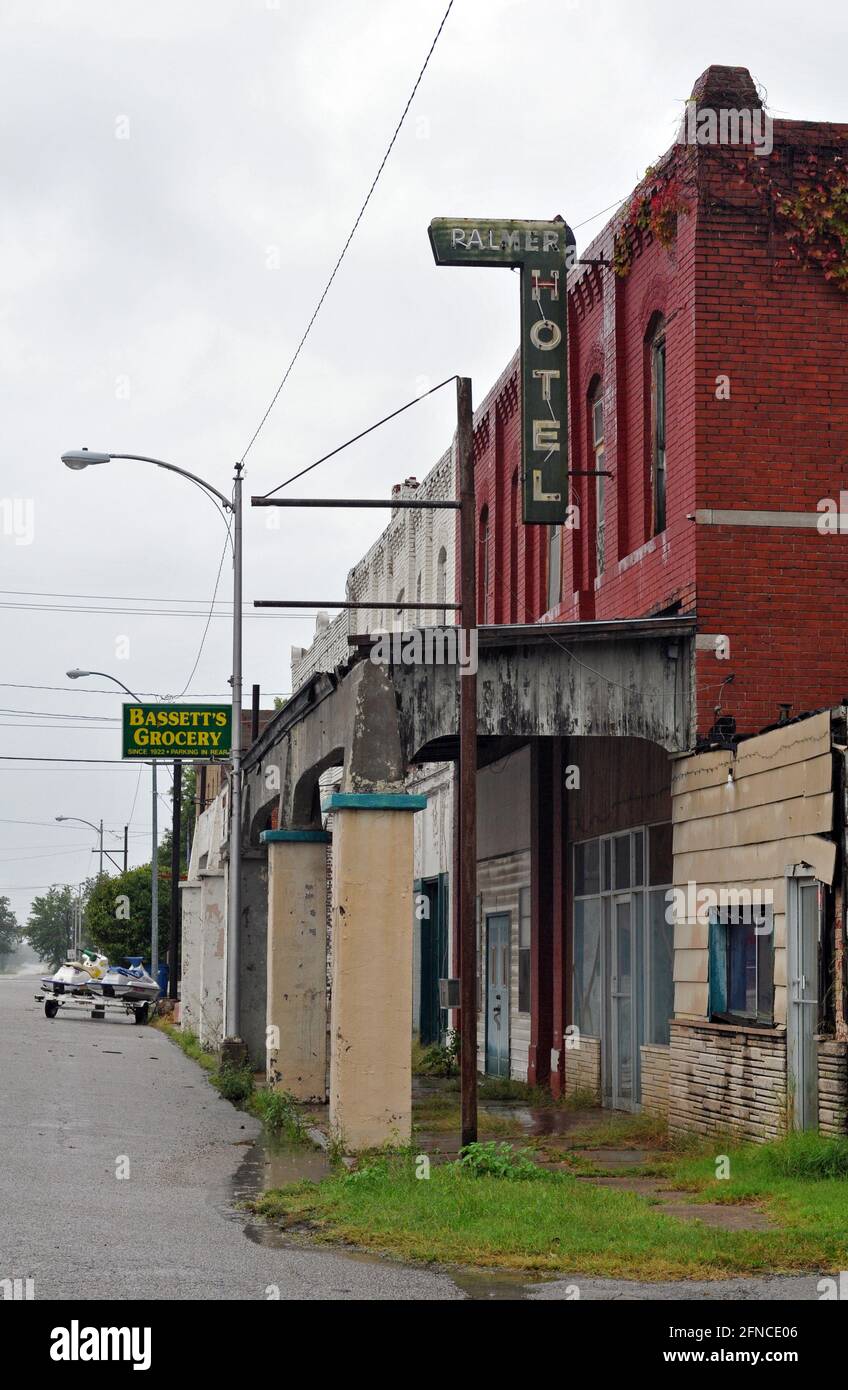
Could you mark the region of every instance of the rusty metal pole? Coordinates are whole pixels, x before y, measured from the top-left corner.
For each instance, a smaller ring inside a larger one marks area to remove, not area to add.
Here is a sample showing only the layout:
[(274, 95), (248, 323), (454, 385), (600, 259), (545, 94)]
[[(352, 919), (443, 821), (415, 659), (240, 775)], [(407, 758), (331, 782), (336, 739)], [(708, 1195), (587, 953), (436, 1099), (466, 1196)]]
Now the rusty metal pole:
[[(477, 1141), (477, 1021), (476, 862), (477, 686), (476, 665), (472, 660), (470, 668), (457, 668), (460, 710), (459, 807), (455, 809), (458, 825), (459, 847), (459, 888), (461, 1039), (461, 1145)], [(457, 378), (457, 469), (460, 504), (460, 575), (461, 623), (467, 634), (468, 651), (474, 655), (471, 634), (476, 628), (476, 518), (474, 474), (472, 386), (469, 378)]]

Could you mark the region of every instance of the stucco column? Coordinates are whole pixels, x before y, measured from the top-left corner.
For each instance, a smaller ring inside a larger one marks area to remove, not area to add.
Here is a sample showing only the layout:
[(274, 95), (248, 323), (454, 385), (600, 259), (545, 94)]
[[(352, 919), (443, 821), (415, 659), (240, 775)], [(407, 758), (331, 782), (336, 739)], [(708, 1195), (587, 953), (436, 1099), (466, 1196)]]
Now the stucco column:
[(427, 797), (403, 794), (337, 793), (326, 800), (324, 809), (333, 811), (333, 872), (330, 1126), (349, 1151), (411, 1140), (412, 927), (413, 915), (413, 811), (424, 809)]
[(326, 1100), (326, 1072), (327, 894), (326, 847), (331, 835), (322, 830), (267, 830), (260, 836), (268, 851), (267, 1026), (266, 1040), (267, 1080), (272, 1090), (287, 1091), (300, 1101)]
[(226, 896), (223, 872), (201, 872), (199, 876), (201, 885), (201, 922), (202, 942), (199, 1041), (205, 1049), (212, 1050), (220, 1045), (223, 1035), (223, 1017)]

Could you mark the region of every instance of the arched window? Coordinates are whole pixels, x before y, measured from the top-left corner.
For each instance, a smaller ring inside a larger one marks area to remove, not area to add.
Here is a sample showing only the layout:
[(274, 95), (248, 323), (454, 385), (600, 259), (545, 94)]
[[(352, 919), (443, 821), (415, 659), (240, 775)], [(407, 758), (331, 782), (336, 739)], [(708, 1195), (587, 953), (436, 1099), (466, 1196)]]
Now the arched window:
[(478, 540), (479, 555), (478, 570), (478, 623), (485, 623), (486, 619), (489, 587), (489, 518), (488, 507), (484, 507), (480, 513)]
[[(439, 551), (437, 559), (436, 592), (437, 603), (441, 610), (441, 621), (443, 625), (448, 623), (447, 611), (445, 607), (447, 591), (447, 557), (444, 545)], [(455, 617), (450, 620), (455, 622)]]
[(603, 384), (598, 380), (590, 391), (589, 406), (590, 437), (591, 455), (593, 459), (592, 466), (596, 474), (594, 481), (595, 513), (595, 575), (599, 578), (603, 575), (605, 567), (606, 491), (606, 479), (602, 472), (605, 468), (604, 415)]
[(650, 376), (650, 406), (648, 426), (650, 468), (651, 534), (655, 536), (666, 529), (666, 330), (664, 317), (657, 315), (652, 320), (647, 341)]
[(511, 480), (510, 503), (510, 572), (509, 619), (510, 623), (516, 623), (518, 619), (518, 540), (520, 524), (519, 499), (519, 484), (518, 469), (514, 469)]
[(551, 610), (561, 602), (561, 553), (562, 531), (561, 524), (557, 522), (548, 527), (548, 578), (547, 609)]

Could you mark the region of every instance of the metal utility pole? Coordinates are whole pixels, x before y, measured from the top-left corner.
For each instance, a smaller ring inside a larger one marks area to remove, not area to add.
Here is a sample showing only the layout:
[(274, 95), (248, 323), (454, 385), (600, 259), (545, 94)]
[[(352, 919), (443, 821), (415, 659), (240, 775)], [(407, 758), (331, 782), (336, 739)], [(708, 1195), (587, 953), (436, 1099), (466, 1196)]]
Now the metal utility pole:
[[(477, 680), (475, 671), (458, 669), (459, 693), (459, 807), (454, 810), (459, 853), (458, 916), (460, 933), (461, 1071), (461, 1145), (477, 1141), (477, 1007), (476, 870)], [(473, 445), (473, 415), (471, 379), (457, 378), (457, 475), (460, 504), (460, 586), (462, 627), (470, 634), (476, 627), (476, 516)]]
[(128, 825), (125, 825), (124, 830), (123, 873), (126, 874), (128, 870)]
[(176, 759), (173, 765), (173, 793), (172, 816), (170, 917), (169, 951), (168, 953), (169, 977), (168, 997), (173, 1000), (178, 999), (178, 989), (179, 912), (180, 906), (179, 881), (180, 875), (181, 839), (182, 762)]
[[(154, 758), (151, 763), (152, 781), (152, 848), (151, 883), (151, 975), (158, 983), (158, 947), (159, 925), (158, 902), (158, 811), (157, 766)], [(138, 697), (133, 696), (137, 701)]]
[(242, 466), (239, 462), (235, 470), (233, 497), (233, 553), (234, 575), (233, 598), (234, 609), (232, 677), (232, 725), (229, 845), (226, 1006), (225, 1034), (229, 1038), (239, 1038), (240, 1006), (241, 863), (241, 760), (242, 724)]

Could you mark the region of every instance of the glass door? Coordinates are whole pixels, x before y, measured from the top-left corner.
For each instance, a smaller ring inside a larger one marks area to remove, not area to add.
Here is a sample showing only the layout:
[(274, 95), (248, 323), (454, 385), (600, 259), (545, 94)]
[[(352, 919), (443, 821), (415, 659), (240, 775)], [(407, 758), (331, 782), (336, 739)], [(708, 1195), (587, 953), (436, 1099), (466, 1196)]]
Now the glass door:
[(634, 1107), (635, 1047), (635, 1003), (633, 995), (634, 967), (634, 953), (632, 901), (630, 894), (614, 896), (612, 902), (611, 933), (610, 1011), (611, 1019), (611, 1080), (612, 1104), (614, 1108), (630, 1109)]

